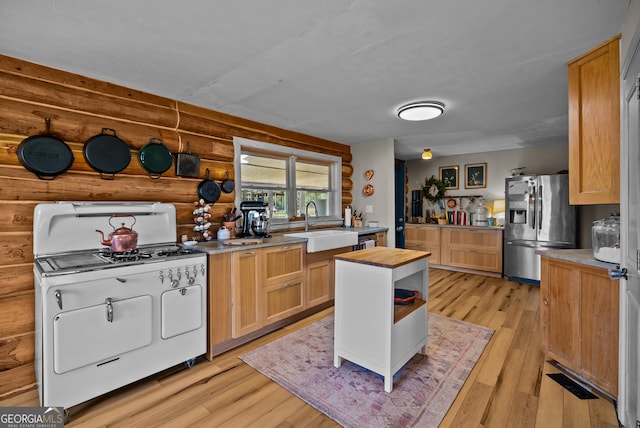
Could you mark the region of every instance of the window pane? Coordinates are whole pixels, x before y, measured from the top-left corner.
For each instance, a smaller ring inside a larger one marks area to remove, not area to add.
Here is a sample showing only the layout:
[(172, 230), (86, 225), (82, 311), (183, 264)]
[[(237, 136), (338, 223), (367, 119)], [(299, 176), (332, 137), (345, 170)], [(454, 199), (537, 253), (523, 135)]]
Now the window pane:
[(287, 198), (288, 192), (281, 190), (259, 189), (242, 189), (241, 196), (242, 201), (262, 201), (268, 203), (270, 218), (281, 219), (288, 219), (288, 207)]
[(247, 153), (243, 153), (241, 164), (241, 177), (243, 186), (251, 186), (262, 185), (270, 187), (286, 187), (286, 159), (279, 159)]
[(329, 173), (330, 169), (329, 165), (318, 164), (310, 163), (298, 160), (296, 163), (296, 187), (299, 189), (306, 189), (329, 190), (330, 186), (329, 181)]
[(305, 212), (308, 203), (313, 202), (313, 203), (309, 205), (309, 217), (315, 217), (328, 216), (331, 211), (329, 193), (327, 192), (311, 192), (297, 191), (297, 216), (303, 216)]

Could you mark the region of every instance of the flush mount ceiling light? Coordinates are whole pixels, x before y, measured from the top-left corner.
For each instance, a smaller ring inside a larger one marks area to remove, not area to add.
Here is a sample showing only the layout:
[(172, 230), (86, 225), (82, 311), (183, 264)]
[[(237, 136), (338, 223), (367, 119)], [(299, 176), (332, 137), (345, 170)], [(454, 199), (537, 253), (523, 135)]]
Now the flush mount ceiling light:
[(430, 148), (425, 148), (422, 154), (422, 159), (431, 159), (433, 155)]
[(436, 101), (421, 101), (408, 104), (398, 108), (397, 113), (400, 118), (409, 121), (423, 121), (432, 119), (444, 114), (444, 104)]

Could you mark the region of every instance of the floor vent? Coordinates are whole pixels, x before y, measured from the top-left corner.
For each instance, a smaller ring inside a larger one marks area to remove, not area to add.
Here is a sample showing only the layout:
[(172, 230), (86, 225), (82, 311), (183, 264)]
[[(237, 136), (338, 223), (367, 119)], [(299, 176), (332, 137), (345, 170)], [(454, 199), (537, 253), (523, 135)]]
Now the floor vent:
[(552, 374), (547, 374), (549, 377), (573, 394), (580, 399), (597, 399), (598, 397), (565, 375), (561, 373), (554, 373)]

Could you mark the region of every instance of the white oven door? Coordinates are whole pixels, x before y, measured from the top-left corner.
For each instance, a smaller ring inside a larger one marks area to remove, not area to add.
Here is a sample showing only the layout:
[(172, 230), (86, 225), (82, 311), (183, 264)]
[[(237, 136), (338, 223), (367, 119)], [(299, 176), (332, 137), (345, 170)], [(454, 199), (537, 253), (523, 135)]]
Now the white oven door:
[(168, 339), (175, 336), (199, 329), (202, 325), (203, 321), (202, 302), (203, 297), (202, 286), (198, 285), (191, 286), (170, 290), (163, 293), (161, 299), (161, 334), (163, 339)]
[(60, 313), (54, 317), (53, 334), (54, 372), (60, 374), (92, 364), (98, 364), (114, 358), (126, 352), (147, 346), (152, 343), (152, 298), (149, 294), (136, 297), (83, 308)]

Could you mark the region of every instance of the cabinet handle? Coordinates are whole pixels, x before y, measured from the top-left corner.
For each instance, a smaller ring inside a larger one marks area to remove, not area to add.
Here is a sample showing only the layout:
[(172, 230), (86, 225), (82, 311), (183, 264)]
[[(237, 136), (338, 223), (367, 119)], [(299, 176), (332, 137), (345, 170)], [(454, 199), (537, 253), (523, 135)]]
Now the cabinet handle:
[(281, 289), (289, 287), (293, 285), (295, 283), (291, 283), (287, 282), (288, 283), (283, 283), (280, 287)]
[(255, 253), (255, 251), (248, 251), (243, 254), (247, 255), (254, 255)]

